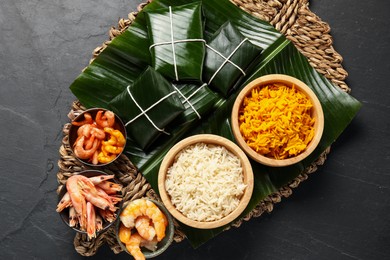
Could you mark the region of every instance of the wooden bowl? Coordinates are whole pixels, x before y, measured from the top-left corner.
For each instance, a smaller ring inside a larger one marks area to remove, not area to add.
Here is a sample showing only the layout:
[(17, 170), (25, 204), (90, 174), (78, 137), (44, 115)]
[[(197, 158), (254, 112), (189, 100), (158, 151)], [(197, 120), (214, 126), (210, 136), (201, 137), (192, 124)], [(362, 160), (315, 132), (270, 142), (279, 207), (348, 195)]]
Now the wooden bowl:
[[(245, 154), (236, 144), (229, 140), (220, 136), (208, 134), (202, 134), (189, 137), (181, 141), (171, 148), (164, 158), (159, 169), (158, 180), (158, 187), (161, 198), (165, 206), (172, 215), (175, 218), (182, 223), (195, 228), (204, 229), (210, 229), (223, 226), (235, 220), (245, 209), (251, 197), (253, 189), (253, 172), (249, 160)], [(198, 143), (212, 144), (225, 147), (229, 151), (235, 155), (240, 159), (243, 171), (244, 183), (247, 185), (241, 198), (238, 207), (226, 216), (218, 220), (207, 222), (197, 221), (190, 219), (184, 215), (173, 205), (165, 187), (166, 175), (169, 169), (174, 162), (177, 154), (186, 147)]]
[[(69, 139), (68, 139), (70, 147), (72, 151), (72, 152), (77, 159), (84, 164), (90, 166), (104, 166), (109, 164), (113, 162), (121, 155), (123, 151), (115, 157), (116, 158), (110, 161), (111, 162), (103, 163), (93, 164), (89, 161), (85, 159), (82, 159), (76, 156), (74, 152), (74, 144), (78, 136), (77, 133), (79, 126), (74, 125), (72, 124), (69, 129)], [(101, 110), (103, 111), (107, 111), (107, 109), (101, 108), (92, 108), (83, 112), (76, 117), (72, 122), (79, 122), (84, 120), (84, 115), (85, 113), (89, 113), (91, 115), (93, 119), (95, 119), (97, 112)], [(127, 136), (127, 135), (125, 126), (121, 119), (115, 114), (115, 123), (113, 127), (113, 129), (119, 130), (123, 135), (126, 140)], [(125, 147), (126, 143), (124, 146)]]
[[(321, 105), (315, 93), (303, 82), (293, 77), (280, 74), (272, 74), (257, 78), (244, 87), (237, 97), (233, 106), (231, 117), (232, 130), (236, 140), (240, 147), (244, 150), (246, 154), (254, 160), (264, 165), (275, 167), (281, 167), (291, 165), (297, 163), (305, 158), (312, 153), (319, 143), (322, 136), (324, 125), (324, 117)], [(309, 98), (313, 105), (311, 112), (311, 116), (315, 118), (315, 122), (314, 129), (315, 133), (313, 138), (304, 151), (296, 156), (285, 159), (276, 159), (264, 156), (252, 149), (245, 141), (239, 129), (239, 119), (238, 121), (239, 110), (245, 97), (251, 92), (253, 88), (260, 86), (260, 87), (271, 83), (281, 83), (289, 87), (295, 86), (295, 88), (302, 92)]]
[[(157, 243), (157, 249), (154, 251), (149, 250), (145, 247), (141, 247), (141, 250), (146, 259), (149, 259), (157, 256), (163, 253), (170, 245), (173, 241), (173, 238), (175, 229), (172, 217), (162, 203), (159, 202), (148, 198), (142, 198), (148, 200), (154, 203), (162, 212), (167, 218), (168, 222), (168, 224), (166, 228), (165, 236), (161, 241)], [(120, 218), (119, 218), (116, 224), (116, 237), (119, 244), (123, 250), (129, 254), (130, 254), (126, 248), (125, 244), (121, 242), (120, 238), (119, 237), (119, 231), (121, 223)], [(122, 212), (131, 201), (124, 202), (121, 210)]]

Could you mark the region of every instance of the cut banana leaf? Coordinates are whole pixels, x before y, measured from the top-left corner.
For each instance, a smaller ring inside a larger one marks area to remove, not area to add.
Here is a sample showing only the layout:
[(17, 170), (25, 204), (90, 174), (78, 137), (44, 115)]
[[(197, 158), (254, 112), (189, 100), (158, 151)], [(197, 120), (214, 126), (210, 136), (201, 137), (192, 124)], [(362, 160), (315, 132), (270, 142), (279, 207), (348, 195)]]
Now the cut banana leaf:
[(124, 121), (129, 137), (136, 142), (141, 149), (146, 150), (161, 134), (170, 134), (163, 129), (185, 109), (178, 93), (168, 81), (151, 67), (149, 67), (138, 78), (121, 93), (112, 100), (109, 104), (110, 109), (120, 117)]
[(203, 24), (201, 6), (200, 2), (193, 3), (179, 6), (146, 11), (148, 33), (150, 40), (150, 48), (152, 59), (152, 65), (157, 71), (171, 80), (182, 81), (194, 80), (201, 81), (202, 77), (202, 70), (205, 51), (205, 45), (203, 41)]
[(229, 22), (227, 22), (214, 34), (206, 46), (206, 54), (204, 64), (203, 80), (225, 97), (226, 97), (232, 92), (239, 79), (244, 77), (250, 70), (251, 64), (254, 65), (253, 61), (258, 60), (262, 50), (261, 48), (253, 44), (245, 37)]
[[(173, 145), (187, 136), (199, 133), (213, 133), (233, 139), (230, 126), (230, 119), (231, 107), (238, 92), (245, 84), (262, 75), (273, 73), (281, 73), (296, 77), (304, 82), (313, 89), (322, 104), (325, 118), (325, 127), (323, 136), (318, 147), (309, 158), (298, 164), (281, 168), (271, 168), (252, 162), (254, 173), (254, 191), (250, 202), (243, 215), (248, 213), (263, 199), (294, 179), (324, 151), (328, 146), (332, 144), (351, 121), (361, 106), (359, 102), (333, 85), (311, 67), (306, 58), (283, 36), (269, 24), (252, 16), (235, 6), (227, 0), (208, 0), (202, 2), (203, 9), (206, 21), (204, 34), (205, 40), (210, 40), (213, 34), (225, 23), (229, 21), (246, 37), (254, 44), (264, 49), (254, 68), (247, 74), (238, 87), (227, 100), (219, 96), (210, 104), (210, 99), (199, 99), (194, 103), (198, 106), (206, 108), (201, 120), (194, 120), (194, 111), (187, 110), (188, 115), (183, 113), (170, 124), (172, 128), (171, 135), (158, 140), (147, 153), (133, 145), (133, 141), (129, 140), (126, 147), (125, 152), (131, 161), (139, 168), (153, 188), (158, 192), (157, 179), (158, 169), (164, 156)], [(133, 82), (151, 62), (148, 46), (148, 37), (144, 11), (152, 11), (172, 5), (172, 1), (166, 0), (154, 0), (139, 13), (135, 21), (125, 33), (115, 38), (112, 42), (82, 74), (72, 84), (71, 89), (80, 101), (87, 107), (101, 106), (106, 107), (109, 101), (124, 90), (126, 86)], [(200, 230), (183, 226), (184, 231), (192, 246), (197, 247), (219, 233), (223, 229), (207, 230)], [(193, 2), (188, 0), (177, 0), (173, 4), (181, 5)]]

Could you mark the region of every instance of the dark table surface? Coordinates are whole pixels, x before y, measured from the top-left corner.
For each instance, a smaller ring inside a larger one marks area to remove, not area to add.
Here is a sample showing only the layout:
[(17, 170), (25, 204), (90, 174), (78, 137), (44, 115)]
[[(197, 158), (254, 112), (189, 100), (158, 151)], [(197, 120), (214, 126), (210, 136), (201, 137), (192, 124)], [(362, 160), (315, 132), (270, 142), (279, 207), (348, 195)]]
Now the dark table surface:
[[(390, 93), (387, 78), (390, 72), (390, 41), (389, 20), (390, 2), (386, 0), (366, 1), (344, 0), (313, 0), (310, 4), (313, 11), (331, 26), (335, 49), (343, 56), (345, 69), (350, 73), (347, 82), (352, 89), (352, 95), (362, 102), (363, 107), (351, 124), (334, 144), (326, 162), (316, 173), (294, 190), (293, 195), (276, 206), (273, 212), (251, 220), (237, 229), (232, 229), (219, 235), (196, 250), (192, 249), (187, 241), (172, 245), (159, 259), (260, 259), (390, 259), (390, 140), (389, 136)], [(74, 97), (68, 87), (88, 62), (93, 49), (108, 39), (107, 32), (122, 17), (135, 10), (140, 1), (68, 0), (0, 0), (0, 132), (2, 137), (0, 145), (0, 259), (81, 259), (73, 247), (74, 232), (65, 226), (55, 211), (57, 183), (56, 179), (58, 152), (62, 136), (62, 125), (68, 121), (67, 115)], [(127, 254), (114, 255), (106, 245), (92, 259), (129, 259)]]

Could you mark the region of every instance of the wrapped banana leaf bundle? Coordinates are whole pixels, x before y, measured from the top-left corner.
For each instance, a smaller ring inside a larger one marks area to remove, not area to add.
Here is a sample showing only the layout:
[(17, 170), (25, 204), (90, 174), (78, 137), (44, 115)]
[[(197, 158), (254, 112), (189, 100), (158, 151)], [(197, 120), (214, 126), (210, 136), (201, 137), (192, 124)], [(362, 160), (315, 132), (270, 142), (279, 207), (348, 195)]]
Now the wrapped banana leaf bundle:
[(177, 81), (186, 81), (191, 80), (202, 81), (202, 71), (205, 52), (205, 42), (203, 38), (204, 24), (202, 17), (202, 11), (200, 2), (194, 3), (160, 9), (145, 12), (149, 38), (151, 44), (149, 48), (152, 59), (152, 65), (155, 70), (169, 79)]
[(190, 122), (194, 120), (198, 120), (202, 118), (206, 114), (211, 111), (212, 108), (219, 99), (218, 95), (212, 91), (208, 88), (207, 84), (197, 85), (199, 84), (174, 84), (173, 86), (175, 90), (179, 93), (180, 99), (186, 110), (182, 112), (174, 122), (179, 125), (180, 124)]
[(262, 50), (263, 49), (253, 44), (239, 32), (229, 21), (222, 25), (220, 29), (214, 33), (207, 45), (206, 55), (204, 63), (203, 80), (213, 89), (221, 93), (225, 97), (227, 98), (241, 78), (243, 78), (250, 69), (261, 54)]
[(117, 114), (125, 123), (128, 136), (141, 148), (145, 150), (162, 134), (170, 134), (163, 129), (181, 113), (185, 110), (177, 91), (173, 87), (166, 79), (149, 66), (139, 77), (120, 94), (110, 101), (109, 105), (113, 112)]

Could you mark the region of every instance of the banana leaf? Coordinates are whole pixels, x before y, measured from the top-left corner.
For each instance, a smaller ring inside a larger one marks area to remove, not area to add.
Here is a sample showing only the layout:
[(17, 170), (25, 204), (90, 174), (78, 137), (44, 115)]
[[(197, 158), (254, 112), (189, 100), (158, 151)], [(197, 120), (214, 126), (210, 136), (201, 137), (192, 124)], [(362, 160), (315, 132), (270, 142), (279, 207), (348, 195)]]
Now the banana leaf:
[(163, 133), (170, 135), (163, 129), (185, 109), (177, 92), (167, 80), (152, 68), (148, 67), (135, 81), (132, 85), (130, 85), (121, 93), (117, 96), (109, 103), (110, 109), (120, 117), (124, 121), (128, 135), (131, 139), (137, 143), (139, 147), (145, 150)]
[[(166, 77), (176, 81), (195, 80), (201, 81), (202, 77), (202, 71), (205, 48), (204, 42), (200, 41), (192, 41), (200, 39), (203, 40), (203, 25), (201, 7), (200, 1), (195, 3), (187, 4), (179, 6), (146, 11), (148, 33), (150, 40), (151, 47), (152, 65), (156, 70)], [(186, 42), (174, 42), (183, 40)]]
[[(361, 106), (360, 102), (339, 89), (312, 68), (305, 57), (299, 52), (291, 42), (269, 24), (254, 17), (235, 6), (227, 0), (207, 0), (202, 3), (206, 21), (204, 35), (206, 41), (210, 40), (212, 36), (225, 22), (229, 21), (246, 37), (254, 44), (264, 49), (255, 66), (228, 99), (218, 96), (209, 110), (204, 113), (201, 120), (185, 120), (185, 114), (178, 122), (174, 123), (180, 116), (172, 122), (175, 126), (170, 136), (159, 139), (147, 153), (133, 146), (131, 139), (127, 144), (125, 152), (128, 157), (140, 170), (151, 185), (157, 192), (157, 174), (160, 163), (167, 151), (178, 141), (190, 135), (198, 133), (214, 133), (234, 140), (230, 125), (230, 119), (231, 107), (238, 92), (246, 83), (259, 76), (271, 73), (281, 73), (297, 77), (313, 89), (322, 104), (325, 118), (325, 127), (323, 135), (318, 147), (309, 158), (302, 162), (288, 167), (278, 168), (266, 167), (252, 161), (254, 173), (254, 191), (250, 202), (243, 215), (248, 213), (263, 199), (294, 179), (330, 145), (334, 142), (351, 121)], [(133, 82), (151, 61), (148, 48), (144, 46), (148, 39), (144, 11), (166, 7), (173, 4), (168, 0), (154, 0), (141, 11), (135, 21), (125, 33), (115, 38), (112, 42), (97, 58), (71, 85), (71, 89), (78, 99), (87, 107), (101, 106), (105, 107), (110, 100), (121, 92), (129, 83)], [(211, 230), (199, 230), (183, 226), (184, 231), (192, 246), (197, 247), (221, 232), (223, 228)], [(193, 2), (189, 0), (177, 0), (174, 5), (180, 5)], [(204, 101), (201, 99), (195, 104), (201, 108)], [(188, 111), (188, 116), (194, 116), (193, 111)]]
[(213, 35), (211, 40), (207, 44), (204, 66), (203, 79), (214, 89), (226, 97), (234, 90), (235, 85), (239, 84), (238, 80), (247, 74), (250, 70), (251, 64), (254, 65), (253, 61), (258, 60), (262, 50), (261, 48), (253, 44), (249, 41), (229, 22), (227, 22)]

